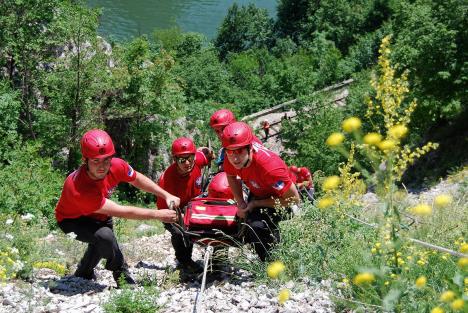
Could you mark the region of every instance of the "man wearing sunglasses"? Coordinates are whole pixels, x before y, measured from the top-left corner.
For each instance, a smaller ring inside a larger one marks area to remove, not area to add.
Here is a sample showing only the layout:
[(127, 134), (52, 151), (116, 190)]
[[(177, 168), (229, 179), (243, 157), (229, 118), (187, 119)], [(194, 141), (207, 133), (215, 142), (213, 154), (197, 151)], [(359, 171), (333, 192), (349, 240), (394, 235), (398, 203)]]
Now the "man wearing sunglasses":
[[(182, 137), (175, 140), (172, 144), (172, 154), (173, 162), (164, 172), (161, 176), (158, 183), (164, 190), (180, 198), (180, 207), (184, 208), (191, 199), (201, 194), (202, 172), (202, 168), (210, 162), (212, 158), (212, 152), (205, 148), (200, 148), (201, 151), (197, 151), (195, 145), (191, 139)], [(178, 233), (174, 231), (170, 224), (165, 224), (165, 228), (171, 233), (171, 240), (178, 263), (178, 267), (190, 274), (198, 273), (202, 271), (202, 267), (192, 260), (192, 253), (193, 245), (190, 243), (188, 247), (185, 246), (182, 236)], [(157, 207), (160, 209), (168, 209), (167, 203), (161, 198), (157, 198)]]
[[(242, 122), (236, 122), (227, 126), (223, 131), (222, 142), (225, 149), (226, 157), (224, 161), (224, 167), (230, 187), (236, 200), (238, 209), (237, 213), (240, 218), (245, 218), (248, 225), (244, 241), (254, 244), (254, 248), (261, 260), (265, 261), (274, 244), (278, 243), (280, 239), (278, 224), (285, 215), (275, 209), (279, 204), (287, 209), (301, 200), (295, 185), (291, 179), (288, 167), (280, 157), (254, 141), (254, 136), (249, 126)], [(248, 188), (250, 192), (247, 202), (243, 197), (242, 188), (242, 181)]]

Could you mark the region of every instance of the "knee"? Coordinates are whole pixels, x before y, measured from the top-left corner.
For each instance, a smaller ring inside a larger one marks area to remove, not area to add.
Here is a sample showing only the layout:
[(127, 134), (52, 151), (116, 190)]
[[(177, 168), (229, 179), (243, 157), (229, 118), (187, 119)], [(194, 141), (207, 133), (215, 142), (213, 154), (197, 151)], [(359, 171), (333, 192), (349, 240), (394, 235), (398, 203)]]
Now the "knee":
[(101, 228), (95, 232), (94, 236), (97, 243), (109, 244), (113, 244), (116, 240), (114, 233), (112, 229), (108, 227), (103, 227)]

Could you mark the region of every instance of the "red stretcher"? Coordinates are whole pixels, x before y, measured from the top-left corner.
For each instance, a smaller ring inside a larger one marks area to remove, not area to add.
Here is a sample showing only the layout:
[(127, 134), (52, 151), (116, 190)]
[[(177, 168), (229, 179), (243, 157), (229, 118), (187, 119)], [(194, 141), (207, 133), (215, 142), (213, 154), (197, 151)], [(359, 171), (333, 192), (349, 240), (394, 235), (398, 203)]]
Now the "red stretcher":
[(220, 245), (239, 246), (242, 232), (242, 224), (236, 214), (237, 208), (235, 201), (228, 199), (208, 198), (202, 197), (193, 199), (187, 204), (183, 215), (181, 209), (176, 209), (178, 217), (177, 223), (172, 224), (183, 237), (186, 244), (187, 240), (204, 245)]

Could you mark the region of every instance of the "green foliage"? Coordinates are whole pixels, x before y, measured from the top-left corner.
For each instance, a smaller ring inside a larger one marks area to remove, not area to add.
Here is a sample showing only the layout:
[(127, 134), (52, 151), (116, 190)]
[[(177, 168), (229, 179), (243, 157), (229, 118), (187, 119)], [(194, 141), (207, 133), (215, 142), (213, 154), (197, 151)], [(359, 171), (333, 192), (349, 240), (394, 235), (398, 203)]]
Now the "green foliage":
[(272, 33), (272, 28), (273, 24), (266, 10), (257, 8), (254, 4), (239, 7), (236, 3), (229, 8), (228, 12), (221, 25), (214, 43), (214, 44), (223, 60), (230, 53), (235, 53), (255, 48), (260, 48), (268, 46)]
[(20, 107), (20, 103), (17, 98), (17, 94), (10, 89), (7, 84), (0, 82), (0, 112), (3, 112), (0, 116), (0, 138), (3, 138), (0, 142), (0, 164), (5, 161), (5, 157), (9, 150), (16, 148), (19, 141), (20, 137), (17, 132)]
[(137, 290), (123, 289), (122, 291), (113, 293), (108, 301), (103, 306), (105, 313), (154, 313), (159, 311), (160, 306), (156, 304), (156, 300), (158, 296), (159, 292), (153, 287), (147, 287), (141, 290)]
[(30, 213), (38, 218), (45, 217), (52, 226), (55, 220), (54, 215), (54, 209), (59, 197), (61, 188), (63, 183), (63, 178), (62, 174), (52, 169), (51, 160), (43, 158), (38, 154), (39, 144), (23, 144), (20, 149), (10, 151), (7, 156), (8, 160), (6, 165), (0, 167), (0, 175), (2, 178), (2, 183), (0, 186), (0, 212), (13, 215)]
[(463, 108), (461, 103), (466, 102), (466, 86), (468, 78), (466, 64), (467, 49), (466, 45), (468, 33), (466, 21), (466, 5), (461, 1), (401, 1), (396, 4), (393, 27), (395, 32), (394, 62), (400, 64), (401, 68), (406, 68), (410, 70), (410, 80), (414, 82), (413, 86), (419, 99), (419, 106), (414, 123), (419, 126), (430, 124), (430, 119), (435, 121), (441, 118), (451, 118), (460, 113)]
[(332, 130), (338, 128), (342, 119), (343, 113), (341, 109), (334, 107), (326, 100), (322, 101), (312, 98), (304, 98), (302, 103), (310, 103), (309, 106), (298, 112), (298, 117), (288, 122), (284, 125), (283, 138), (285, 148), (296, 152), (290, 156), (285, 156), (288, 164), (300, 164), (309, 168), (313, 172), (319, 169), (329, 175), (336, 173), (336, 166), (339, 162), (344, 160), (340, 154), (329, 149), (324, 143)]

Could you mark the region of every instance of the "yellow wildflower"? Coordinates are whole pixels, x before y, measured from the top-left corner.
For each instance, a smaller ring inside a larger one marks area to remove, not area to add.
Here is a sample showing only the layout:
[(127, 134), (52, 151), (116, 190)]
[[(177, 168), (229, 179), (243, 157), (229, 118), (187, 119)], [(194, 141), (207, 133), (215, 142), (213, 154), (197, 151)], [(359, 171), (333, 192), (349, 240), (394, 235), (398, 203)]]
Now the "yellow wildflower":
[(327, 138), (326, 143), (326, 144), (333, 147), (333, 146), (337, 146), (341, 144), (344, 140), (344, 135), (341, 133), (333, 133)]
[(381, 142), (383, 136), (378, 133), (369, 133), (365, 135), (363, 139), (365, 144), (372, 145), (376, 145)]
[(464, 285), (467, 286), (468, 286), (468, 277), (464, 278)]
[(428, 216), (432, 214), (432, 209), (429, 205), (422, 203), (412, 208), (411, 211), (413, 214), (421, 216)]
[(385, 281), (384, 284), (386, 286), (387, 286), (391, 283), (389, 281)]
[(434, 307), (431, 311), (431, 313), (444, 313), (444, 310), (442, 308), (438, 307)]
[(434, 203), (436, 207), (441, 208), (445, 207), (451, 204), (453, 200), (451, 196), (447, 194), (442, 194), (437, 196), (436, 196), (434, 200)]
[(388, 139), (379, 143), (378, 146), (382, 151), (386, 152), (391, 150), (395, 148), (396, 144), (396, 142), (390, 139)]
[(463, 253), (468, 253), (468, 243), (463, 243), (460, 248), (460, 252)]
[(343, 130), (346, 132), (350, 133), (354, 131), (359, 129), (361, 126), (361, 121), (359, 118), (355, 117), (350, 117), (343, 121), (342, 126)]
[(374, 281), (375, 279), (375, 278), (374, 274), (367, 272), (362, 272), (364, 273), (359, 273), (359, 274), (355, 276), (353, 281), (356, 285), (360, 285), (370, 283)]
[(455, 297), (455, 293), (453, 291), (449, 290), (444, 292), (443, 292), (440, 297), (440, 300), (443, 302), (448, 302), (452, 301)]
[(280, 261), (275, 261), (268, 265), (267, 270), (267, 274), (270, 278), (275, 279), (285, 270), (285, 265)]
[(372, 254), (376, 254), (377, 253), (377, 249), (376, 248), (372, 248), (371, 251)]
[(336, 189), (339, 186), (340, 182), (340, 178), (337, 176), (330, 176), (325, 179), (322, 186), (323, 190), (328, 191)]
[(317, 204), (317, 207), (321, 209), (324, 209), (329, 207), (335, 203), (335, 200), (333, 198), (329, 197), (325, 197), (321, 199), (320, 199)]
[(278, 300), (281, 305), (285, 303), (290, 297), (290, 293), (288, 289), (283, 289), (279, 292), (278, 296)]
[(462, 299), (458, 299), (454, 301), (450, 304), (450, 305), (453, 310), (461, 310), (464, 306), (464, 300)]
[(427, 278), (425, 276), (421, 276), (416, 279), (415, 284), (417, 288), (422, 288), (426, 285), (427, 281)]
[(382, 247), (381, 246), (381, 244), (382, 243), (379, 242), (375, 243), (375, 247), (378, 248)]
[(402, 125), (395, 125), (388, 130), (388, 133), (392, 138), (397, 139), (403, 138), (407, 133), (408, 132), (408, 128), (406, 126)]
[(463, 257), (459, 259), (457, 263), (460, 268), (468, 267), (468, 259), (467, 257)]

